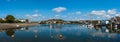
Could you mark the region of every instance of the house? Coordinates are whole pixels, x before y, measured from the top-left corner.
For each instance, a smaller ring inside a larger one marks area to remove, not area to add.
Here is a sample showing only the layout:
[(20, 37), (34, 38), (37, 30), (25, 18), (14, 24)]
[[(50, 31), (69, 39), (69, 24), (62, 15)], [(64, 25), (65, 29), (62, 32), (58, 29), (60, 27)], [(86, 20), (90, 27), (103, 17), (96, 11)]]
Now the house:
[(27, 21), (25, 19), (21, 19), (18, 21), (25, 22)]

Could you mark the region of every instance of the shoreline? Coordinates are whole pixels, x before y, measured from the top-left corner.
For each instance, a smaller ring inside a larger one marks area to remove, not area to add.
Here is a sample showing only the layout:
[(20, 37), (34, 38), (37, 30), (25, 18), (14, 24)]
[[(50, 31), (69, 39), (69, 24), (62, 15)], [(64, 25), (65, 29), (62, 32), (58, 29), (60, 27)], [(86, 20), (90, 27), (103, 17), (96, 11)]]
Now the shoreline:
[(0, 23), (0, 29), (7, 29), (18, 28), (30, 26), (38, 25), (38, 23)]

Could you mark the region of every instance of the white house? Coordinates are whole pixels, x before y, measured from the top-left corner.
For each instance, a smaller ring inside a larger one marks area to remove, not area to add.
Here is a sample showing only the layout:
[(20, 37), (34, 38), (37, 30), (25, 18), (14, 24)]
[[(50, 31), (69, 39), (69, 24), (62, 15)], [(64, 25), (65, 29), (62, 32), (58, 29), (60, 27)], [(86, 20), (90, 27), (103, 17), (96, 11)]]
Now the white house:
[(25, 19), (21, 19), (18, 21), (25, 22), (27, 21)]

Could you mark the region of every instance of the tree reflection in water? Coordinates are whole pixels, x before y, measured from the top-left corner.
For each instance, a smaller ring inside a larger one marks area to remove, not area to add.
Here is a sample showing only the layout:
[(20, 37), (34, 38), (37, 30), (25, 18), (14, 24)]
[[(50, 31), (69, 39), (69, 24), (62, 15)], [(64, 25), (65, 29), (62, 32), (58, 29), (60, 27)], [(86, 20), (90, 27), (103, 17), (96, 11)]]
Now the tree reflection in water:
[(25, 27), (25, 30), (29, 30), (29, 27)]
[(14, 30), (6, 30), (6, 34), (12, 38), (13, 40), (14, 38), (14, 32), (15, 34)]
[(29, 27), (25, 27), (25, 31), (28, 32), (29, 32)]
[[(5, 31), (7, 36), (11, 36), (10, 37), (14, 38), (15, 31), (13, 30), (20, 30), (18, 29), (6, 29), (6, 31)], [(27, 27), (23, 28), (27, 31), (30, 29)], [(21, 29), (21, 28), (20, 27), (20, 29)]]

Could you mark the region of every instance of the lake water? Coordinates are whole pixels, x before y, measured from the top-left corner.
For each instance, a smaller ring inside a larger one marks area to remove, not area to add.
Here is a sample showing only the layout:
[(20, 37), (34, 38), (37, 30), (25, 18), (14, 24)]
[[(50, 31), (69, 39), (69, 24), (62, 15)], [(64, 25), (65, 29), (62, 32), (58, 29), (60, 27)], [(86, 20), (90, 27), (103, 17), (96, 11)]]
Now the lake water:
[(39, 25), (33, 26), (20, 28), (18, 29), (4, 29), (0, 30), (0, 42), (120, 42), (120, 34), (119, 29), (110, 29), (109, 27), (109, 29), (105, 27), (100, 27), (90, 28), (86, 26), (88, 25), (73, 24), (63, 24), (65, 25), (61, 24), (63, 25), (57, 24), (51, 24), (53, 25), (45, 24), (41, 24)]

